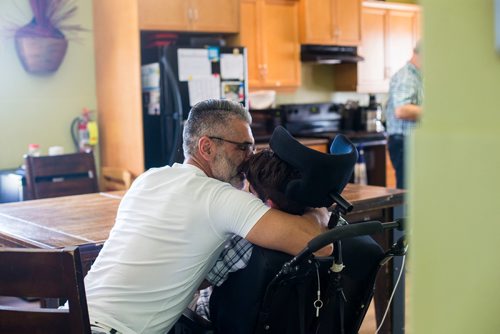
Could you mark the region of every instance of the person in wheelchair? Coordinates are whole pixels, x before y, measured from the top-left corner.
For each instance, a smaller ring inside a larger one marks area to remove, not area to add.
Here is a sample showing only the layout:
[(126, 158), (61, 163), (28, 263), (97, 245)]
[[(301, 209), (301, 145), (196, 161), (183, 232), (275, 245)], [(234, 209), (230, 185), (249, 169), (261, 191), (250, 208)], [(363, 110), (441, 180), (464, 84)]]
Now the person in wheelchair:
[[(93, 333), (166, 333), (172, 328), (215, 262), (229, 237), (235, 233), (255, 244), (295, 255), (313, 238), (326, 230), (329, 215), (325, 208), (310, 210), (301, 216), (293, 215), (268, 207), (258, 199), (242, 190), (244, 176), (239, 170), (239, 166), (252, 155), (255, 147), (250, 125), (252, 116), (240, 104), (227, 100), (207, 100), (197, 104), (191, 109), (183, 131), (183, 149), (185, 158), (184, 163), (150, 169), (138, 177), (121, 200), (115, 223), (105, 244), (85, 279), (85, 288)], [(318, 252), (326, 256), (332, 252), (333, 246), (329, 245)]]
[[(248, 190), (269, 207), (278, 209), (294, 215), (303, 215), (309, 207), (302, 204), (286, 198), (284, 194), (286, 186), (290, 180), (300, 178), (300, 172), (281, 159), (271, 150), (267, 149), (259, 152), (252, 156), (241, 166), (241, 170), (245, 175), (248, 182)], [(212, 290), (212, 286), (221, 286), (231, 272), (245, 268), (252, 254), (252, 244), (245, 239), (235, 234), (231, 238), (211, 270), (205, 279), (210, 286), (200, 291), (194, 309), (197, 313), (206, 319), (210, 319), (209, 310), (209, 300)]]
[[(258, 283), (245, 286), (237, 286), (245, 275), (244, 271), (238, 275), (236, 271), (245, 268), (251, 259), (253, 247), (248, 241), (237, 236), (233, 236), (207, 277), (206, 280), (214, 286), (215, 292), (215, 298), (211, 303), (212, 286), (200, 291), (195, 309), (197, 313), (206, 319), (210, 319), (210, 306), (215, 309), (214, 322), (216, 333), (253, 333), (259, 307), (263, 293), (263, 289), (270, 279), (269, 275), (263, 280), (256, 279)], [(286, 187), (290, 181), (300, 178), (300, 171), (281, 159), (272, 150), (264, 150), (250, 157), (242, 167), (249, 183), (249, 190), (267, 205), (287, 212), (292, 214), (301, 215), (308, 209), (306, 205), (288, 198), (285, 194)], [(350, 280), (346, 290), (352, 295), (351, 291), (365, 285), (369, 276), (383, 253), (381, 249), (370, 237), (365, 236), (346, 240), (343, 248), (348, 266), (347, 273)], [(283, 254), (277, 256), (278, 261), (273, 263), (278, 267), (290, 257)], [(338, 224), (343, 225), (348, 223), (340, 216)], [(257, 247), (259, 257), (267, 251)], [(253, 280), (256, 275), (250, 275), (248, 279)], [(223, 284), (229, 276), (229, 284)], [(263, 272), (269, 268), (261, 268)], [(253, 272), (251, 267), (248, 272)]]

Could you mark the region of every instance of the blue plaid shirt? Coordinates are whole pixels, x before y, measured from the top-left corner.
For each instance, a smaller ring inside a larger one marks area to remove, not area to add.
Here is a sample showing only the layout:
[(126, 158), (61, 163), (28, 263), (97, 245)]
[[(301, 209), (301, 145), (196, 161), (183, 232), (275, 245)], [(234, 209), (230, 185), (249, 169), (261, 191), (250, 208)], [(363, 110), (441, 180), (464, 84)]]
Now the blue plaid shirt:
[(417, 121), (397, 119), (395, 115), (395, 109), (400, 106), (407, 104), (421, 105), (423, 101), (423, 95), (422, 78), (420, 70), (411, 63), (409, 61), (407, 64), (394, 74), (390, 81), (389, 96), (386, 109), (386, 115), (387, 134), (392, 135), (399, 134), (404, 135), (408, 135), (417, 124)]
[[(245, 239), (237, 235), (233, 235), (230, 239), (211, 270), (205, 278), (208, 282), (215, 286), (220, 286), (228, 277), (229, 273), (245, 268), (250, 260), (253, 248), (251, 243)], [(208, 287), (200, 291), (195, 308), (195, 312), (206, 319), (210, 319), (209, 305), (209, 301), (212, 291), (212, 287)]]

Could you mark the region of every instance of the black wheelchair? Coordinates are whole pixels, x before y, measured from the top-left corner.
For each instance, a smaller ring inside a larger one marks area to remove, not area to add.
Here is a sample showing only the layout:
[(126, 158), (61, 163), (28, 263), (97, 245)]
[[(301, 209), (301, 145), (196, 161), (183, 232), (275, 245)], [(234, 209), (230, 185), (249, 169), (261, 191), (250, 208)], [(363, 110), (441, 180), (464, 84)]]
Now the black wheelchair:
[[(341, 193), (351, 176), (358, 156), (356, 148), (345, 136), (337, 135), (330, 148), (330, 154), (324, 154), (305, 147), (296, 140), (283, 127), (277, 127), (270, 141), (270, 146), (279, 157), (300, 170), (302, 178), (289, 182), (286, 192), (287, 197), (313, 207), (332, 207), (332, 213), (329, 225), (330, 230), (316, 237), (295, 257), (283, 253), (254, 246), (248, 266), (231, 274), (221, 287), (214, 287), (210, 300), (210, 322), (188, 309), (170, 332), (177, 334), (213, 333), (222, 334), (250, 334), (254, 333), (293, 334), (332, 334), (357, 333), (365, 316), (374, 293), (375, 279), (380, 268), (392, 257), (405, 255), (407, 247), (403, 237), (385, 252), (370, 236), (388, 229), (403, 228), (403, 220), (386, 223), (374, 221), (348, 225), (341, 217), (352, 210), (352, 205), (342, 197)], [(334, 243), (334, 251), (331, 257), (318, 258), (312, 254), (330, 243)]]

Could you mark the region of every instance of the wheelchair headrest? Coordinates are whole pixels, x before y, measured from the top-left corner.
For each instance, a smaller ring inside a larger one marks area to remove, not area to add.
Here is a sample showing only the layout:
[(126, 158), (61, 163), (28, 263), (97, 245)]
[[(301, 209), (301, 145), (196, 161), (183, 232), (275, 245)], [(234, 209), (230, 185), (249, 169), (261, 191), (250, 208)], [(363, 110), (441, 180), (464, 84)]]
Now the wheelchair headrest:
[(330, 154), (325, 154), (309, 148), (305, 146), (292, 137), (288, 131), (279, 125), (273, 132), (270, 142), (270, 147), (279, 157), (299, 170), (302, 178), (290, 181), (286, 188), (285, 195), (289, 198), (311, 207), (328, 207), (333, 204), (333, 200), (329, 194), (340, 194), (348, 182), (351, 176), (358, 157), (358, 153), (354, 145), (344, 136), (339, 134), (335, 138), (330, 148)]

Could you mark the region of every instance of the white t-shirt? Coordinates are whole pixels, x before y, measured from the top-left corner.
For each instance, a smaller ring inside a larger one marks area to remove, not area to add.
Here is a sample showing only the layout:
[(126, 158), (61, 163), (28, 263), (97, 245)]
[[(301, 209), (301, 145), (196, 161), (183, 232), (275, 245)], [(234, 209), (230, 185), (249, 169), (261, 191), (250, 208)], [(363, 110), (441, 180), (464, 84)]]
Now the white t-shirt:
[(233, 233), (244, 237), (269, 208), (253, 195), (237, 189), (228, 184), (206, 176), (202, 170), (190, 164), (174, 164), (173, 167), (166, 167), (149, 170), (137, 179), (120, 203), (115, 224), (97, 259), (85, 279), (86, 290), (90, 319), (114, 328), (123, 333), (166, 333), (175, 323), (192, 298), (193, 294), (213, 265), (229, 236)]

